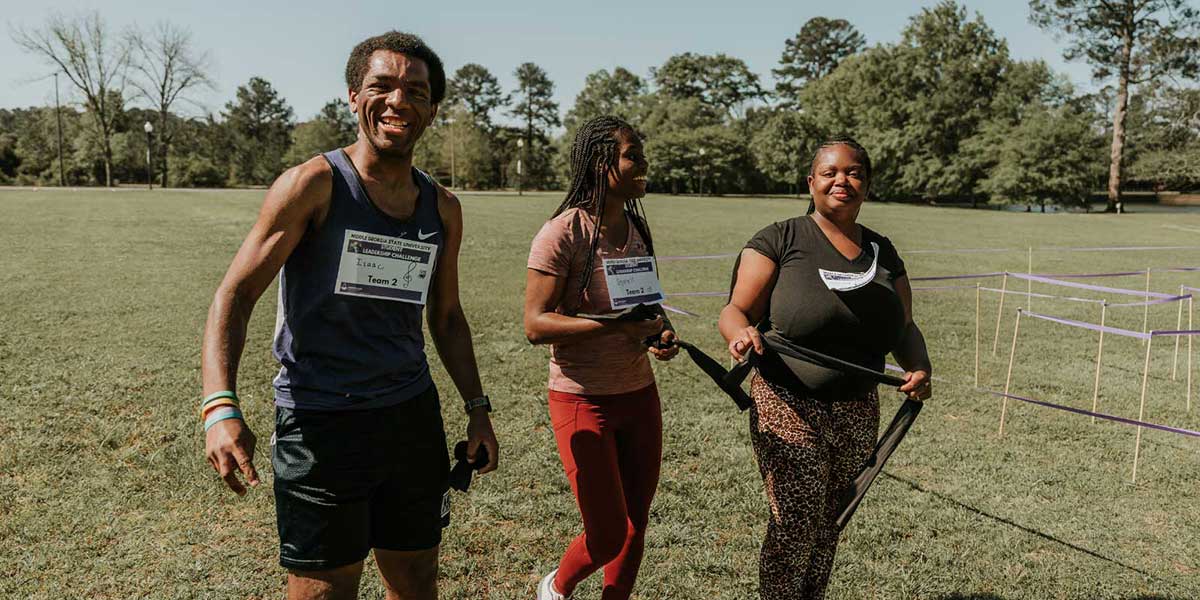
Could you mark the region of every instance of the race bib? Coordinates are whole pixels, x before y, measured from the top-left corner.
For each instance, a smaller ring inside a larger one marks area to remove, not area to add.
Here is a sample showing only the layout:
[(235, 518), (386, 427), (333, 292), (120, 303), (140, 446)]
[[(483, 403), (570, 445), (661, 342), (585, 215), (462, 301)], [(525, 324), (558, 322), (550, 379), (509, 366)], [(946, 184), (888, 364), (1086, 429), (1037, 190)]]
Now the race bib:
[(819, 269), (819, 273), (827, 288), (834, 291), (851, 291), (864, 287), (874, 279), (876, 274), (879, 248), (876, 242), (870, 242), (873, 254), (872, 263), (869, 269), (862, 273), (850, 273)]
[(438, 245), (395, 237), (346, 229), (334, 292), (338, 294), (397, 301), (424, 305), (432, 278)]
[(632, 257), (616, 259), (603, 259), (604, 272), (612, 309), (617, 310), (641, 304), (661, 304), (665, 297), (657, 273), (654, 257)]

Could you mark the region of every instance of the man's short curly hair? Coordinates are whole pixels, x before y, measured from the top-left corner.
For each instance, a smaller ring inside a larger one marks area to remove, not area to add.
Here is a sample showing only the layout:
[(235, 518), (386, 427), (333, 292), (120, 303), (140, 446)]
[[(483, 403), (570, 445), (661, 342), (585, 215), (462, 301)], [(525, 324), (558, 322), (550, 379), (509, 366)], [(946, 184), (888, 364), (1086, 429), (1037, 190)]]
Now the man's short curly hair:
[(350, 54), (345, 70), (345, 77), (348, 89), (359, 89), (366, 74), (370, 57), (375, 51), (385, 50), (403, 54), (409, 57), (422, 60), (428, 68), (433, 104), (439, 104), (445, 96), (446, 80), (443, 63), (437, 54), (419, 37), (410, 33), (395, 31), (391, 31), (366, 39), (356, 45)]

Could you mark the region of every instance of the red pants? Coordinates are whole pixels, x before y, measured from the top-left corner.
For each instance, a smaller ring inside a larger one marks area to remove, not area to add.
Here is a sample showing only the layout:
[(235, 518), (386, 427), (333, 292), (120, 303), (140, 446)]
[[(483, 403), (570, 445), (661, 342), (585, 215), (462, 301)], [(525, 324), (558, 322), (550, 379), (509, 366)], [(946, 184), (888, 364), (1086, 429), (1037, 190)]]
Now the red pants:
[(583, 396), (550, 390), (549, 409), (561, 460), (578, 502), (584, 531), (571, 542), (561, 560), (554, 584), (559, 592), (569, 595), (582, 580), (600, 568), (604, 569), (603, 600), (623, 600), (630, 597), (642, 557), (649, 511), (659, 478), (662, 443), (661, 409), (656, 385), (652, 384), (644, 389), (622, 394)]

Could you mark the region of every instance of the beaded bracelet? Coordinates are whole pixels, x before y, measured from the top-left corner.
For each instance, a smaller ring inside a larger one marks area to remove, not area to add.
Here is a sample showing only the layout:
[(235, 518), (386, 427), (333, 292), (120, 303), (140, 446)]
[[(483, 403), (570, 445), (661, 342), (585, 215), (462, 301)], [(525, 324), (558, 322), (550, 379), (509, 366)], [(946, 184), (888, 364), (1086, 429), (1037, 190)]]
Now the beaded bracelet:
[(239, 409), (235, 407), (221, 407), (208, 414), (204, 422), (204, 428), (206, 432), (214, 425), (218, 422), (229, 419), (242, 419), (243, 415)]

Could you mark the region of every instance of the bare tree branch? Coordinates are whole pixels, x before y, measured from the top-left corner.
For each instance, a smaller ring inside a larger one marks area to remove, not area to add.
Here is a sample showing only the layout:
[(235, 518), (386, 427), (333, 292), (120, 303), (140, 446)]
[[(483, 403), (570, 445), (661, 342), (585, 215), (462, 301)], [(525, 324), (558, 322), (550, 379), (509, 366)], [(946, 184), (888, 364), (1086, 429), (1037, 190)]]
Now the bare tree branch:
[(130, 57), (130, 47), (118, 37), (110, 48), (109, 42), (112, 37), (99, 12), (93, 11), (69, 19), (61, 14), (52, 14), (41, 28), (31, 29), (20, 27), (13, 28), (11, 35), (15, 43), (27, 52), (62, 71), (70, 83), (84, 95), (84, 103), (90, 114), (94, 132), (101, 140), (101, 156), (105, 169), (105, 185), (112, 185), (112, 139), (115, 121), (121, 109), (121, 105), (113, 106), (113, 100), (123, 97)]
[(168, 183), (168, 150), (174, 134), (169, 117), (171, 108), (178, 100), (191, 101), (185, 96), (188, 92), (201, 88), (213, 88), (214, 84), (208, 74), (210, 60), (207, 53), (197, 53), (192, 46), (190, 31), (167, 22), (159, 22), (149, 33), (131, 28), (126, 34), (126, 41), (135, 54), (131, 66), (135, 75), (130, 83), (138, 92), (138, 96), (145, 99), (158, 113), (158, 129), (160, 142), (158, 150), (161, 184), (165, 188)]

